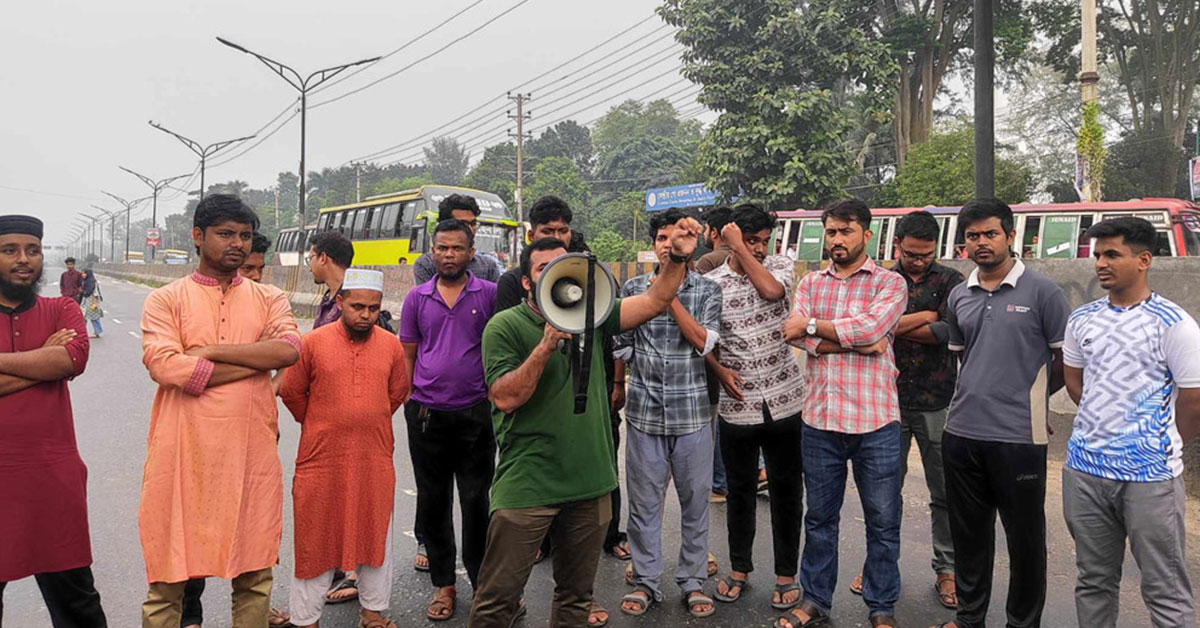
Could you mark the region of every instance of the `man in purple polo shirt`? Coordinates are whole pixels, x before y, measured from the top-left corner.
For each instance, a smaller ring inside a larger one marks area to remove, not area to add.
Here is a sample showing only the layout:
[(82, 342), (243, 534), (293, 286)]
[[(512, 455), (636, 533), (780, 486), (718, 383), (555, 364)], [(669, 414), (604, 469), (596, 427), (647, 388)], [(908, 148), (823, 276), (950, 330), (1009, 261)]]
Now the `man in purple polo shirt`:
[(497, 285), (474, 276), (466, 269), (474, 254), (474, 233), (466, 223), (453, 218), (439, 222), (434, 232), (432, 254), (438, 275), (413, 289), (405, 297), (399, 336), (405, 352), (412, 394), (405, 406), (409, 448), (417, 486), (418, 518), (428, 556), (432, 583), (436, 590), (426, 609), (429, 620), (445, 620), (454, 614), (456, 597), (455, 578), (456, 551), (453, 522), (453, 486), (457, 479), (462, 520), (462, 560), (474, 588), (485, 548), (489, 518), (489, 491), (494, 472), (495, 444), (482, 362), (482, 333), (494, 311)]
[(316, 329), (339, 319), (341, 312), (337, 305), (335, 298), (341, 287), (346, 270), (351, 266), (354, 255), (353, 244), (346, 236), (338, 232), (328, 231), (315, 235), (311, 240), (309, 249), (304, 256), (306, 264), (312, 274), (314, 283), (326, 286), (327, 290), (317, 307), (312, 329)]

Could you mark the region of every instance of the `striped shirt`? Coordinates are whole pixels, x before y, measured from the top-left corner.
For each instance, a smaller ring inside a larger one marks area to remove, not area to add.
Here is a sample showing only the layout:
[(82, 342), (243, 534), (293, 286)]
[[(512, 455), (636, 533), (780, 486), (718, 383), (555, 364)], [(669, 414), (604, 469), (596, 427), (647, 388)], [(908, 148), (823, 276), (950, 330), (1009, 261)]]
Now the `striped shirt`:
[[(873, 432), (899, 419), (897, 380), (898, 372), (891, 347), (881, 354), (867, 356), (854, 352), (817, 354), (820, 338), (807, 336), (800, 342), (809, 355), (806, 372), (809, 391), (804, 404), (804, 422), (817, 429), (850, 434), (863, 434)], [(868, 258), (862, 266), (846, 278), (837, 277), (835, 265), (806, 275), (798, 283), (792, 313), (805, 322), (812, 318), (833, 322), (841, 348), (871, 345), (892, 334), (906, 308), (907, 284), (899, 274), (884, 269)]]
[(794, 262), (785, 256), (769, 256), (762, 262), (767, 271), (783, 286), (785, 296), (776, 301), (769, 301), (761, 297), (747, 276), (734, 272), (727, 262), (704, 276), (720, 285), (722, 300), (719, 359), (722, 365), (737, 372), (744, 381), (743, 393), (744, 401), (736, 401), (722, 389), (719, 404), (719, 417), (732, 424), (752, 425), (764, 423), (762, 407), (765, 403), (775, 421), (801, 413), (804, 396), (804, 384), (795, 355), (783, 339), (782, 326), (788, 315), (788, 296), (795, 285)]
[[(669, 312), (665, 312), (638, 327), (618, 335), (614, 345), (615, 356), (632, 364), (625, 415), (628, 422), (642, 432), (653, 435), (676, 436), (690, 434), (711, 425), (711, 408), (706, 387), (704, 351), (697, 351), (685, 338), (678, 324)], [(715, 282), (689, 271), (676, 296), (688, 313), (708, 331), (707, 347), (710, 351), (718, 334), (721, 312), (721, 291)], [(643, 294), (648, 290), (653, 272), (626, 280), (621, 293), (622, 298)], [(627, 348), (632, 349), (632, 358), (622, 353)]]
[(1083, 392), (1067, 448), (1066, 466), (1080, 472), (1120, 482), (1169, 481), (1182, 473), (1182, 441), (1176, 425), (1175, 404), (1179, 388), (1200, 388), (1200, 327), (1181, 307), (1155, 293), (1146, 300), (1132, 307), (1117, 307), (1104, 298), (1074, 310), (1067, 325), (1063, 348), (1064, 365), (1083, 370)]

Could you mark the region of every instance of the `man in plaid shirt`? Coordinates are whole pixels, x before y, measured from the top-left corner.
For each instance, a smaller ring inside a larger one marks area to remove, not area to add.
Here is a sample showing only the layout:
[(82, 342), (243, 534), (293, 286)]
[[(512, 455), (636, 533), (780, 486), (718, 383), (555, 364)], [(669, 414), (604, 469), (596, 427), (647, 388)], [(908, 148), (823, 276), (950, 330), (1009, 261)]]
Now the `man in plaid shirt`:
[(777, 623), (784, 628), (807, 625), (830, 615), (837, 576), (839, 519), (844, 497), (847, 461), (851, 461), (866, 521), (867, 557), (864, 570), (863, 595), (869, 607), (870, 625), (895, 628), (894, 607), (900, 591), (899, 554), (900, 493), (900, 431), (895, 364), (889, 339), (906, 308), (907, 292), (906, 282), (897, 274), (877, 265), (867, 254), (866, 247), (871, 238), (871, 213), (865, 203), (851, 199), (832, 204), (823, 214), (825, 246), (833, 263), (823, 271), (809, 273), (798, 282), (792, 315), (784, 325), (784, 339), (806, 350), (808, 393), (803, 407), (802, 452), (808, 508), (805, 518), (806, 537), (801, 562), (801, 580), (805, 601)]
[[(617, 337), (613, 355), (633, 365), (627, 402), (626, 468), (629, 514), (627, 530), (632, 557), (635, 590), (624, 598), (621, 611), (638, 616), (663, 597), (658, 583), (663, 570), (661, 539), (662, 518), (669, 482), (673, 481), (680, 503), (680, 547), (676, 577), (691, 614), (700, 618), (713, 614), (713, 601), (700, 588), (707, 576), (708, 497), (712, 481), (712, 446), (711, 409), (706, 387), (705, 358), (717, 345), (722, 305), (719, 285), (689, 270), (668, 311)], [(677, 209), (657, 213), (650, 222), (649, 233), (659, 264), (665, 264), (671, 249), (668, 227), (687, 217)], [(622, 298), (645, 293), (657, 276), (658, 270), (630, 279), (623, 285)]]

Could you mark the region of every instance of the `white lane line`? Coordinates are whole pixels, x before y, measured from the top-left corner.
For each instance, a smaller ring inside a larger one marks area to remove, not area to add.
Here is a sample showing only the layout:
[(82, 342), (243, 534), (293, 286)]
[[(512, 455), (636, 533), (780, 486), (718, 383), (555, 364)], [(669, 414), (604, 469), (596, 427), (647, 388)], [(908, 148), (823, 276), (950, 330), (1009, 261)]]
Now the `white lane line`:
[(140, 338), (140, 336), (138, 333), (133, 331), (128, 331), (130, 332), (126, 332), (131, 336), (136, 338)]
[(113, 322), (117, 324), (123, 324), (121, 323), (123, 322), (118, 319), (113, 318), (112, 321)]

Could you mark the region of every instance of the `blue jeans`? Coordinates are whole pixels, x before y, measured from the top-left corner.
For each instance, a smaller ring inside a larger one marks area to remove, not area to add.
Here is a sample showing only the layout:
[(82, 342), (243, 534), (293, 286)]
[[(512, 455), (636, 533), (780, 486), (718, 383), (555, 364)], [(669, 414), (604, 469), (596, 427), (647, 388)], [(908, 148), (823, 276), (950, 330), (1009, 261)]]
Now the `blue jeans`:
[(101, 319), (96, 319), (91, 321), (95, 334), (100, 335), (103, 333), (103, 327), (102, 329)]
[(866, 526), (867, 556), (863, 569), (863, 597), (870, 610), (870, 616), (894, 614), (894, 607), (900, 593), (901, 579), (898, 567), (900, 518), (900, 424), (892, 423), (876, 431), (865, 434), (846, 434), (816, 429), (803, 424), (801, 444), (808, 507), (805, 517), (806, 537), (802, 555), (800, 580), (806, 599), (828, 615), (831, 611), (838, 571), (838, 548), (840, 513), (843, 504), (848, 461), (852, 463), (855, 480), (862, 504)]

